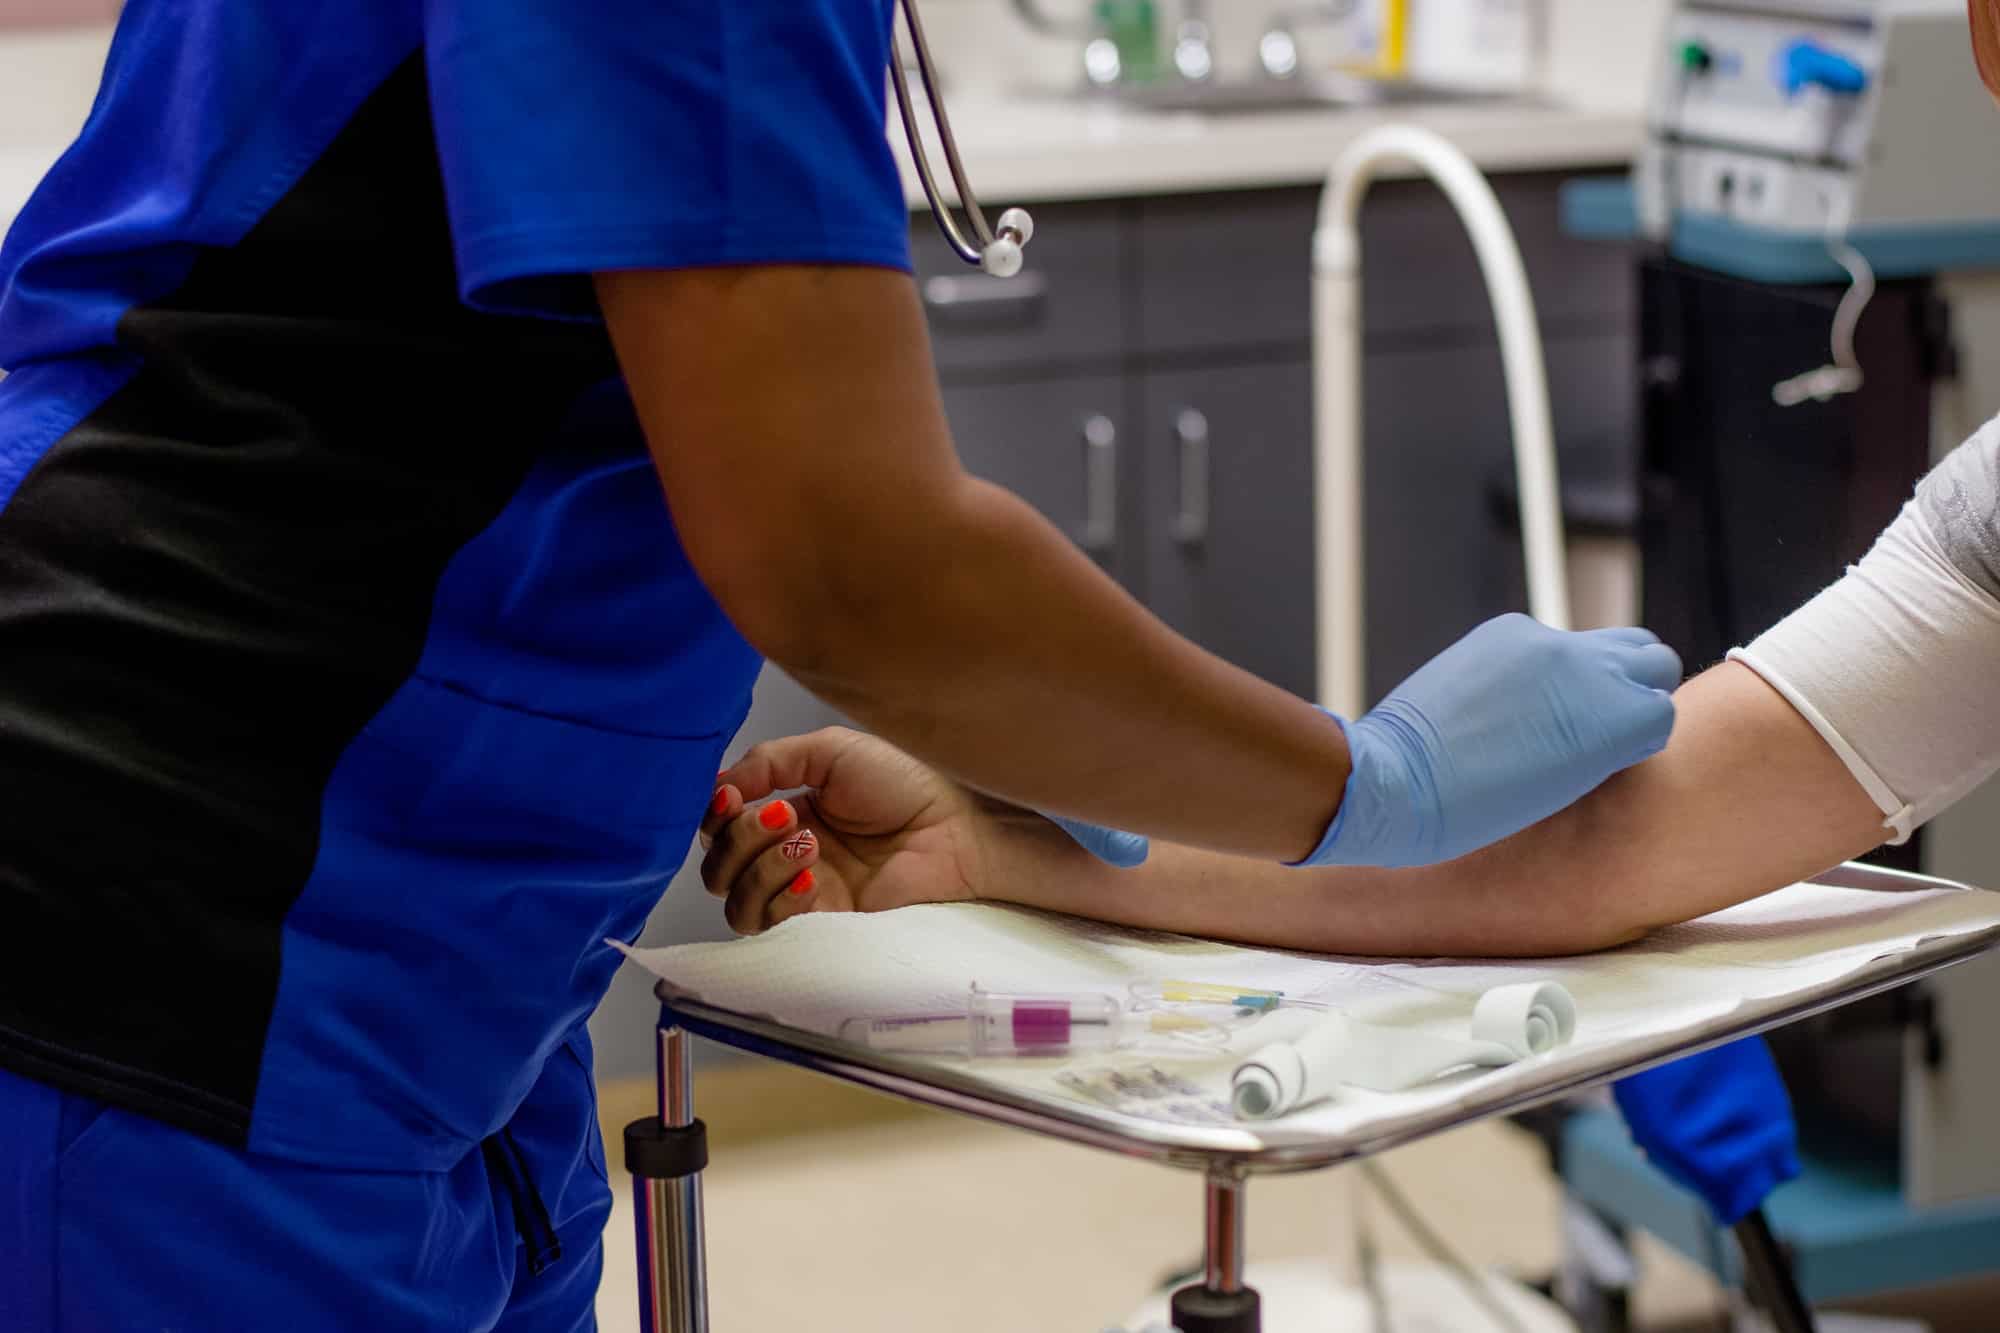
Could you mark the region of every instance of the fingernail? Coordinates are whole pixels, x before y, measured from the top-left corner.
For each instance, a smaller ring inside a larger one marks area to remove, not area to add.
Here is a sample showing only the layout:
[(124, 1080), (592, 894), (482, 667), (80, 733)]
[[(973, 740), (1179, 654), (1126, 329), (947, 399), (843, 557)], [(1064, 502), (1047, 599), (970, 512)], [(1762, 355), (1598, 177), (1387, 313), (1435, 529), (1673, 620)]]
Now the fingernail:
[(810, 892), (814, 886), (815, 878), (812, 868), (807, 868), (799, 873), (788, 885), (787, 892), (793, 896), (802, 896)]
[(802, 830), (780, 846), (784, 858), (795, 861), (804, 860), (814, 852), (817, 839), (811, 830)]
[(716, 790), (711, 802), (710, 813), (718, 816), (724, 813), (728, 808), (730, 799), (727, 789)]
[(766, 830), (775, 831), (784, 827), (792, 819), (792, 811), (788, 802), (782, 800), (772, 802), (762, 808), (759, 814), (759, 822)]

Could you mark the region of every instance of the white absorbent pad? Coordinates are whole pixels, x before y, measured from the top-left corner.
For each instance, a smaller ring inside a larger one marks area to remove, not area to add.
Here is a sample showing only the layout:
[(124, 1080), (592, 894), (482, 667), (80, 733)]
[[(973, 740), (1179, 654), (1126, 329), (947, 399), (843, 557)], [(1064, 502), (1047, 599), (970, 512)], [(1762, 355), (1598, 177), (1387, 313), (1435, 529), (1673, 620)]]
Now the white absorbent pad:
[[(1575, 1028), (1567, 1044), (1496, 1069), (1467, 1068), (1395, 1093), (1344, 1087), (1331, 1099), (1271, 1121), (1240, 1125), (1229, 1110), (1231, 1073), (1248, 1053), (1298, 1035), (1323, 1014), (1289, 1006), (1232, 1027), (1228, 1042), (1212, 1046), (1164, 1044), (1072, 1058), (937, 1059), (945, 1067), (1040, 1101), (1091, 1101), (1137, 1119), (1207, 1127), (1189, 1141), (1238, 1148), (1341, 1138), (1360, 1144), (1439, 1121), (1439, 1112), (1573, 1085), (1615, 1064), (1636, 1067), (1713, 1034), (1720, 1021), (1777, 1017), (1850, 978), (1857, 988), (1879, 962), (1952, 938), (2000, 930), (2000, 895), (1938, 886), (1887, 891), (1801, 883), (1614, 951), (1565, 959), (1384, 961), (1293, 953), (1138, 931), (1012, 907), (966, 904), (920, 906), (877, 915), (805, 914), (753, 939), (629, 951), (631, 958), (682, 996), (829, 1038), (849, 1016), (951, 1012), (974, 984), (1007, 992), (1100, 992), (1127, 999), (1132, 984), (1176, 980), (1279, 990), (1296, 999), (1337, 1008), (1361, 1021), (1439, 1038), (1464, 1038), (1478, 998), (1497, 986), (1556, 981), (1576, 1000)], [(1176, 1090), (1149, 1102), (1105, 1097), (1107, 1085), (1131, 1091), (1136, 1070), (1161, 1070)]]

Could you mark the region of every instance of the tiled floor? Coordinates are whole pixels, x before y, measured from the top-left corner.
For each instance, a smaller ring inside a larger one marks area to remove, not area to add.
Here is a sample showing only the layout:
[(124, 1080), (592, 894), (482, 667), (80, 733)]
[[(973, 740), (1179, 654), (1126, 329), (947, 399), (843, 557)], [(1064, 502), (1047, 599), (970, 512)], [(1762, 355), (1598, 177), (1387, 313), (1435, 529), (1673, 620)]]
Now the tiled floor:
[[(715, 1154), (706, 1180), (713, 1326), (720, 1333), (774, 1330), (853, 1333), (1092, 1333), (1124, 1318), (1168, 1272), (1199, 1257), (1199, 1182), (1188, 1174), (925, 1112), (889, 1111), (887, 1101), (774, 1067), (744, 1064), (702, 1074), (698, 1110), (712, 1126)], [(1386, 1165), (1440, 1230), (1474, 1260), (1524, 1272), (1544, 1271), (1556, 1256), (1555, 1193), (1533, 1141), (1504, 1125), (1480, 1125), (1387, 1156)], [(1257, 1181), (1249, 1193), (1249, 1252), (1256, 1258), (1347, 1256), (1351, 1250), (1351, 1174), (1336, 1172)], [(1700, 1274), (1665, 1255), (1640, 1295), (1648, 1327), (1700, 1327), (1718, 1297)], [(627, 1203), (612, 1223), (601, 1312), (604, 1333), (634, 1333), (633, 1252)], [(606, 1121), (615, 1124), (642, 1112), (645, 1090), (607, 1089)], [(1386, 1219), (1379, 1224), (1385, 1254), (1415, 1253)]]

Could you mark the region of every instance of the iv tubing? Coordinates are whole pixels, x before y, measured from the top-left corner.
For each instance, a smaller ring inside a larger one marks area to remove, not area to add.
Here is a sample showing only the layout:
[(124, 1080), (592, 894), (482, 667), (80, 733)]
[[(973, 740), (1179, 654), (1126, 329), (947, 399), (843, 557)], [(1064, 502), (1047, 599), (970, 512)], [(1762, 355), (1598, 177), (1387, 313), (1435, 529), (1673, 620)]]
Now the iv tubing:
[(1489, 183), (1463, 152), (1433, 131), (1389, 125), (1364, 134), (1339, 157), (1327, 181), (1314, 240), (1313, 265), (1318, 702), (1349, 718), (1365, 711), (1361, 300), (1359, 210), (1368, 188), (1390, 162), (1412, 163), (1441, 187), (1470, 233), (1495, 313), (1505, 373), (1518, 478), (1530, 613), (1544, 624), (1563, 630), (1571, 625), (1547, 372), (1533, 302), (1517, 243)]

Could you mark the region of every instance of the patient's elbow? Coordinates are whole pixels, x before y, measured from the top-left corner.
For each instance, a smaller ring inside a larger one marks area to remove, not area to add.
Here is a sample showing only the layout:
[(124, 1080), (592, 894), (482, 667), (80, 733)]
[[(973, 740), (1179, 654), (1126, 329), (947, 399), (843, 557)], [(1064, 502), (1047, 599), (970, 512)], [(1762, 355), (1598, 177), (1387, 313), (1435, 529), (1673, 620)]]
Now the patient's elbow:
[(1550, 904), (1556, 910), (1545, 922), (1547, 948), (1542, 951), (1554, 956), (1585, 955), (1613, 950), (1641, 941), (1662, 923), (1648, 919), (1635, 908), (1633, 898), (1615, 887), (1608, 889), (1593, 876), (1580, 876), (1572, 882), (1580, 892), (1561, 896), (1568, 899)]
[(1652, 933), (1653, 927), (1634, 924), (1608, 925), (1588, 935), (1580, 942), (1581, 946), (1575, 952), (1581, 954), (1604, 952), (1635, 944), (1643, 940)]

